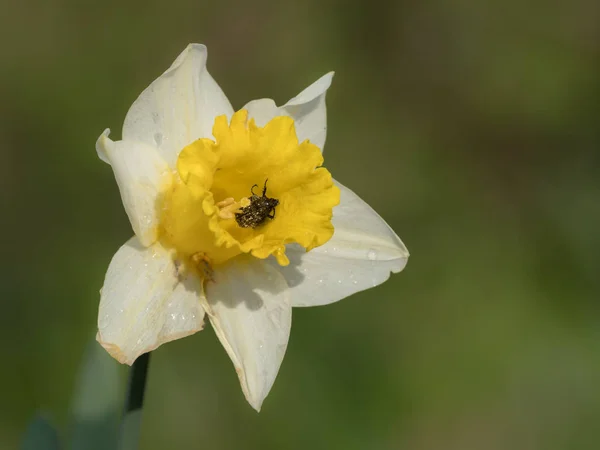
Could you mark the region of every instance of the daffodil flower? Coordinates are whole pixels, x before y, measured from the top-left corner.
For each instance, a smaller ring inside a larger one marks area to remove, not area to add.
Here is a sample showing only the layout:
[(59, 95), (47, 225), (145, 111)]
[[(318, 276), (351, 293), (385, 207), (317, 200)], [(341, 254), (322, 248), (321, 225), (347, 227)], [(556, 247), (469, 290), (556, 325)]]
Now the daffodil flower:
[(334, 74), (328, 73), (279, 108), (271, 99), (254, 100), (235, 113), (226, 96), (206, 69), (207, 51), (204, 45), (190, 44), (167, 70), (137, 97), (125, 119), (121, 141), (111, 141), (108, 129), (98, 139), (96, 147), (99, 158), (112, 166), (126, 212), (135, 235), (115, 253), (109, 266), (100, 297), (97, 340), (118, 362), (130, 364), (140, 355), (168, 342), (201, 331), (206, 315), (234, 365), (247, 401), (258, 411), (272, 386), (284, 356), (290, 332), (292, 307), (325, 305), (379, 284), (404, 268), (409, 254), (402, 242), (378, 214), (350, 190), (334, 180), (323, 164), (322, 150), (326, 139), (325, 95)]

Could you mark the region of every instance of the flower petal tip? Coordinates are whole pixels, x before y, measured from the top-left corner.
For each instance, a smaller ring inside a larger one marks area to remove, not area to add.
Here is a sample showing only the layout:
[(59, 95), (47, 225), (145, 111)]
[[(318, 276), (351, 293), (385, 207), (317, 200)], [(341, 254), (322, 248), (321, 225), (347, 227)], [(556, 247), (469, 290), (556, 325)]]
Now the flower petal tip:
[(97, 341), (109, 354), (109, 355), (122, 364), (126, 364), (131, 366), (136, 359), (128, 359), (126, 355), (122, 351), (119, 346), (115, 344), (103, 342), (99, 332), (96, 336)]
[(185, 52), (194, 51), (207, 52), (207, 46), (203, 44), (197, 43), (189, 43), (184, 51)]
[(179, 55), (172, 64), (165, 72), (164, 74), (168, 74), (181, 66), (188, 57), (200, 57), (202, 66), (206, 63), (207, 57), (207, 48), (205, 45), (196, 43), (190, 43)]
[(256, 404), (256, 405), (251, 403), (250, 404), (254, 410), (258, 413), (260, 413), (262, 404)]
[(106, 141), (111, 139), (108, 137), (110, 134), (110, 129), (106, 128), (101, 134), (98, 138), (95, 145), (98, 157), (104, 162), (110, 165), (110, 162), (108, 156), (106, 147), (107, 143)]
[(408, 256), (408, 252), (406, 252), (406, 254), (401, 257), (397, 259), (397, 265), (393, 266), (392, 271), (392, 273), (398, 273), (404, 270), (407, 264), (409, 255)]
[(250, 405), (256, 412), (260, 412), (264, 399), (264, 395), (262, 398), (253, 396), (247, 383), (247, 380), (244, 374), (244, 370), (240, 367), (236, 365), (235, 369), (238, 376), (243, 393), (247, 401)]
[(322, 96), (331, 86), (334, 74), (334, 71), (330, 71), (324, 75), (297, 95), (288, 101), (283, 107), (297, 106), (308, 103)]

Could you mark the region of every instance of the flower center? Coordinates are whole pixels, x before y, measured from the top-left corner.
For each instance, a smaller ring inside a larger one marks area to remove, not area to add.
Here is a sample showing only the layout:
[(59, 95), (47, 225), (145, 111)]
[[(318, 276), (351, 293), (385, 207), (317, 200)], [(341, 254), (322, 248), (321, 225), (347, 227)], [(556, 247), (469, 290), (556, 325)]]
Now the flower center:
[(307, 141), (299, 143), (292, 118), (283, 116), (276, 117), (263, 127), (257, 127), (253, 120), (247, 120), (247, 111), (242, 110), (235, 113), (228, 125), (226, 116), (217, 116), (213, 129), (214, 140), (201, 138), (184, 148), (180, 153), (177, 163), (177, 175), (162, 195), (161, 237), (167, 246), (174, 248), (180, 257), (191, 263), (206, 275), (214, 265), (220, 264), (244, 252), (263, 259), (273, 255), (281, 266), (290, 264), (285, 252), (285, 244), (298, 243), (308, 251), (327, 242), (333, 234), (331, 220), (333, 207), (339, 203), (340, 191), (333, 183), (330, 172), (322, 167), (323, 158), (319, 148)]

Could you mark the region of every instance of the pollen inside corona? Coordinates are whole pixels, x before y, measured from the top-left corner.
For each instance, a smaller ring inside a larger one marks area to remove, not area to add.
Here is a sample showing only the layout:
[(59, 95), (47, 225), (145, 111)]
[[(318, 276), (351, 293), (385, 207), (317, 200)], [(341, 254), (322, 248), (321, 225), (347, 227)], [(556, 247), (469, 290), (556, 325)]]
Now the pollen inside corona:
[(263, 259), (273, 255), (281, 266), (290, 262), (285, 254), (285, 244), (298, 243), (308, 251), (327, 242), (333, 234), (332, 208), (339, 203), (340, 191), (333, 183), (330, 172), (322, 167), (323, 158), (319, 148), (307, 141), (299, 143), (292, 118), (285, 116), (275, 117), (263, 127), (257, 127), (253, 120), (247, 120), (247, 110), (235, 112), (229, 124), (225, 115), (217, 117), (213, 129), (214, 139), (198, 139), (181, 150), (177, 163), (177, 171), (172, 181), (163, 191), (160, 199), (161, 217), (160, 237), (164, 244), (177, 252), (178, 257), (190, 264), (207, 278), (212, 267), (244, 252)]

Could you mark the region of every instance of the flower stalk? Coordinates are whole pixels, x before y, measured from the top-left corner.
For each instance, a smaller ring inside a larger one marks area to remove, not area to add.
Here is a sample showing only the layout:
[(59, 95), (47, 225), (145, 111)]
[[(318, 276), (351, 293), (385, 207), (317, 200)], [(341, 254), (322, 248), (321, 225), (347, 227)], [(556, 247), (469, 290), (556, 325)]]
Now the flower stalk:
[(142, 413), (145, 391), (150, 359), (150, 351), (137, 358), (130, 369), (126, 396), (119, 438), (118, 450), (133, 450), (138, 448), (141, 425)]

